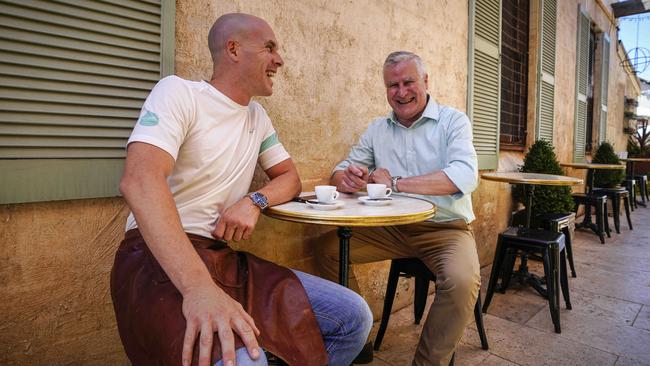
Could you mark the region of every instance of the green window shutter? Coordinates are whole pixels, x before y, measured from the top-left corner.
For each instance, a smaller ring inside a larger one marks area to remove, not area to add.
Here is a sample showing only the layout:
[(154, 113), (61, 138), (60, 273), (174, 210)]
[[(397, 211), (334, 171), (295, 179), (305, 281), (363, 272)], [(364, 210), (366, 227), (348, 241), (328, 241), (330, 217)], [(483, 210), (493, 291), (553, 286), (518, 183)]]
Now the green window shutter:
[(143, 103), (150, 90), (161, 77), (173, 73), (174, 17), (174, 2), (117, 0), (108, 2), (89, 0), (0, 0), (0, 203), (9, 203), (113, 196), (119, 195), (118, 186), (125, 155), (125, 144)]
[(578, 14), (577, 47), (576, 78), (576, 96), (575, 119), (574, 150), (573, 162), (584, 162), (585, 158), (585, 146), (587, 114), (588, 63), (589, 61), (589, 42), (590, 22), (586, 15), (579, 9)]
[(554, 119), (554, 99), (555, 77), (556, 35), (556, 19), (557, 5), (556, 0), (540, 0), (540, 18), (541, 40), (538, 48), (540, 56), (538, 64), (538, 72), (537, 93), (538, 99), (536, 117), (537, 115), (536, 128), (536, 139), (543, 139), (553, 143)]
[(473, 141), (477, 154), (480, 169), (496, 169), (498, 165), (500, 106), (500, 86), (501, 12), (501, 0), (470, 0), (469, 75), (468, 112), (473, 125)]
[(600, 103), (600, 108), (599, 141), (600, 144), (606, 140), (606, 132), (608, 109), (608, 88), (609, 68), (610, 40), (608, 35), (604, 32), (602, 39), (602, 45), (601, 80)]

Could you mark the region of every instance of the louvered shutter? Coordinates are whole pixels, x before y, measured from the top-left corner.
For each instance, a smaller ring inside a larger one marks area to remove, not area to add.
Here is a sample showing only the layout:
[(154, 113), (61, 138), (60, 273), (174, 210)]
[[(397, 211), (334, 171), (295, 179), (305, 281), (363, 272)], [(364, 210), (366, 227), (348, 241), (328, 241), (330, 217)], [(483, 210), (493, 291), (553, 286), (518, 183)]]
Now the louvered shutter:
[(537, 88), (538, 102), (537, 104), (536, 139), (543, 139), (553, 143), (554, 117), (555, 62), (556, 48), (556, 13), (557, 5), (556, 0), (540, 0), (540, 28), (541, 40), (539, 48), (540, 58), (538, 64), (538, 78)]
[(600, 109), (599, 143), (606, 141), (607, 118), (608, 112), (608, 89), (609, 67), (610, 41), (609, 36), (605, 33), (602, 39), (602, 45), (601, 80), (600, 103)]
[(473, 141), (478, 157), (479, 169), (496, 169), (498, 164), (500, 105), (500, 79), (501, 17), (501, 0), (476, 0), (470, 2), (470, 73), (469, 114), (473, 124)]
[[(154, 1), (107, 0), (103, 1), (83, 0), (0, 0), (0, 169), (1, 203), (107, 196), (117, 195), (126, 142), (148, 92), (161, 77), (173, 72), (173, 50), (174, 4), (171, 0)], [(172, 38), (163, 45), (163, 32)], [(47, 187), (38, 181), (47, 180)]]
[(588, 66), (589, 58), (589, 43), (590, 21), (580, 10), (578, 14), (577, 46), (576, 65), (576, 92), (575, 123), (574, 146), (574, 162), (583, 162), (585, 158), (585, 154), (587, 111)]

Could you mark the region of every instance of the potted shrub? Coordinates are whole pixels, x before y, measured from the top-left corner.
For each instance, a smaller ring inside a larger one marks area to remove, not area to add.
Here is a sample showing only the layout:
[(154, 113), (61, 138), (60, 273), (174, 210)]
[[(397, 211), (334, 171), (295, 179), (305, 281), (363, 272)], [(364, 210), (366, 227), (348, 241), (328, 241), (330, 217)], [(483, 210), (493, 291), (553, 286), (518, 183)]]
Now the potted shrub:
[[(607, 170), (597, 169), (594, 174), (594, 186), (601, 188), (613, 188), (619, 186), (625, 177), (625, 170)], [(612, 164), (620, 164), (620, 161), (614, 150), (613, 146), (608, 142), (602, 142), (598, 148), (592, 160), (593, 163)]]
[[(541, 186), (535, 186), (533, 201), (533, 208), (532, 217), (542, 214), (561, 213), (569, 213), (573, 211), (574, 205), (570, 187), (566, 186)], [(544, 174), (563, 175), (564, 173), (560, 166), (552, 144), (545, 140), (537, 140), (531, 147), (524, 159), (524, 163), (520, 169), (521, 172), (538, 173)], [(524, 185), (516, 185), (513, 191), (516, 201), (525, 204)]]

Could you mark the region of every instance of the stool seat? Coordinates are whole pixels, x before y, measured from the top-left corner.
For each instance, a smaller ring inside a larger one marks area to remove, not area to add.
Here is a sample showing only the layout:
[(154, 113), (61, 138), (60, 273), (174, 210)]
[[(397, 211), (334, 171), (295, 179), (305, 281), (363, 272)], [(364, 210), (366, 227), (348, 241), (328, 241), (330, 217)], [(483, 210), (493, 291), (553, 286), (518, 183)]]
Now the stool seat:
[(499, 235), (484, 305), (482, 311), (486, 312), (496, 289), (499, 276), (503, 271), (502, 288), (506, 288), (513, 273), (514, 260), (505, 261), (506, 257), (513, 258), (519, 251), (541, 253), (544, 266), (544, 273), (546, 281), (546, 289), (542, 288), (535, 276), (527, 272), (526, 262), (527, 258), (525, 254), (522, 258), (522, 264), (518, 272), (519, 276), (523, 278), (539, 292), (542, 296), (546, 297), (549, 303), (549, 308), (556, 333), (561, 333), (559, 305), (559, 293), (561, 287), (567, 310), (571, 308), (567, 274), (564, 241), (564, 235), (561, 233), (544, 230), (511, 227)]
[(613, 188), (594, 188), (594, 194), (603, 194), (607, 195), (608, 199), (612, 200), (613, 213), (615, 229), (618, 234), (620, 234), (620, 206), (621, 200), (623, 201), (628, 224), (630, 230), (633, 230), (631, 219), (630, 208), (630, 197), (629, 193), (626, 188), (622, 187), (617, 187)]
[[(403, 258), (401, 259), (392, 259), (391, 264), (380, 326), (374, 344), (374, 349), (378, 350), (383, 340), (390, 316), (399, 277), (415, 277), (415, 290), (414, 313), (415, 323), (419, 324), (423, 314), (428, 294), (429, 283), (436, 280), (436, 277), (419, 258)], [(481, 309), (480, 290), (479, 292), (474, 311), (475, 319), (482, 347), (485, 351), (489, 348), (486, 334), (483, 323)], [(452, 365), (454, 358), (449, 365)]]

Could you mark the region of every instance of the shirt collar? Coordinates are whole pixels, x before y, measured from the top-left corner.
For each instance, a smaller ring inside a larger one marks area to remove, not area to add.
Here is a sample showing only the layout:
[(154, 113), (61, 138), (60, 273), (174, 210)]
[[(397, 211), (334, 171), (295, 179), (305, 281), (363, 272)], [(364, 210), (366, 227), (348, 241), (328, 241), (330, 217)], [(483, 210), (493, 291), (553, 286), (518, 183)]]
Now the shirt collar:
[[(427, 98), (428, 100), (424, 110), (420, 118), (412, 124), (410, 128), (419, 124), (421, 124), (422, 121), (431, 120), (437, 121), (439, 119), (439, 115), (440, 109), (438, 104), (427, 94)], [(407, 128), (398, 122), (395, 116), (394, 111), (391, 111), (387, 117), (387, 121), (402, 127)]]

